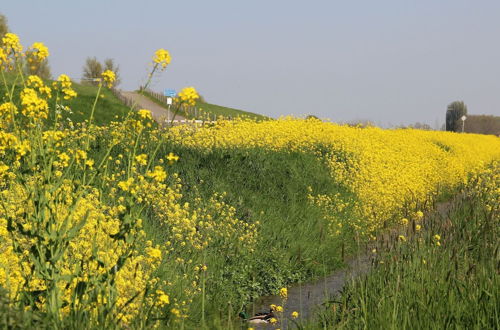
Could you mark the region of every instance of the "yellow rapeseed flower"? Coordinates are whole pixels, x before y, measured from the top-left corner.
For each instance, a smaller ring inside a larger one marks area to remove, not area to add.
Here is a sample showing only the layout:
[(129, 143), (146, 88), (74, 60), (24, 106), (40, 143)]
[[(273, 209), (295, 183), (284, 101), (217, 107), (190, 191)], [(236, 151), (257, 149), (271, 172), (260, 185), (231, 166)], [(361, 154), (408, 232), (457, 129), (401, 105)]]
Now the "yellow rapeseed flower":
[(162, 69), (163, 71), (171, 61), (171, 57), (168, 51), (164, 49), (158, 49), (155, 53), (153, 60), (154, 63), (161, 65)]
[(0, 67), (8, 62), (8, 59), (7, 54), (2, 47), (1, 49), (0, 47)]
[(8, 54), (12, 53), (10, 52), (17, 53), (21, 53), (23, 48), (17, 35), (13, 33), (6, 33), (2, 39), (3, 46), (7, 53)]
[(110, 70), (107, 70), (102, 73), (102, 77), (106, 83), (108, 88), (111, 88), (116, 80), (116, 76), (114, 72)]
[(36, 42), (30, 47), (31, 53), (39, 62), (40, 62), (44, 60), (49, 56), (49, 52), (47, 47), (41, 42)]
[(179, 103), (186, 104), (190, 106), (194, 106), (199, 98), (199, 96), (195, 88), (193, 87), (184, 87), (179, 93), (176, 99)]
[(169, 164), (173, 164), (175, 162), (179, 160), (179, 156), (176, 155), (171, 152), (166, 156), (166, 160), (167, 159)]
[(157, 290), (156, 293), (158, 297), (158, 303), (160, 306), (164, 306), (165, 305), (170, 304), (170, 300), (168, 295), (164, 292), (161, 290)]
[(152, 119), (151, 111), (146, 109), (140, 109), (138, 112), (139, 116), (143, 119)]
[(147, 174), (147, 176), (152, 178), (156, 181), (158, 182), (162, 182), (167, 178), (167, 174), (163, 169), (161, 166), (155, 166), (154, 171), (149, 171)]
[(146, 154), (141, 154), (137, 156), (136, 155), (135, 159), (139, 164), (144, 166), (145, 165), (147, 164), (148, 155)]
[(286, 299), (288, 296), (288, 291), (286, 287), (281, 288), (279, 291), (279, 295), (282, 297), (280, 298)]
[(47, 101), (39, 97), (35, 90), (31, 88), (24, 88), (21, 94), (22, 113), (26, 116), (35, 119), (46, 119), (48, 116), (48, 105)]
[(63, 94), (63, 98), (67, 100), (77, 97), (77, 93), (72, 89), (72, 84), (71, 80), (68, 75), (62, 74), (57, 78), (57, 81), (53, 83), (53, 87), (55, 88), (59, 88)]

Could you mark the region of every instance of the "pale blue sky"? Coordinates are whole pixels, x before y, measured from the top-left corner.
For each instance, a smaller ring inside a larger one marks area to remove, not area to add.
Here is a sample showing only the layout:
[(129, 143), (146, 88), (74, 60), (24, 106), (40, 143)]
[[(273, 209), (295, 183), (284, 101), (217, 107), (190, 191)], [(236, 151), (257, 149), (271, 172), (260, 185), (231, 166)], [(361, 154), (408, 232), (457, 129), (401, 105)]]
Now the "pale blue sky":
[(209, 102), (273, 116), (312, 114), (335, 121), (370, 119), (382, 125), (410, 124), (419, 121), (431, 124), (443, 123), (447, 104), (455, 100), (464, 100), (471, 113), (500, 115), (500, 1), (464, 0), (293, 1), (269, 0), (235, 1), (154, 1), (102, 0), (70, 1), (66, 0), (26, 1), (3, 1), (0, 12), (7, 16), (11, 30), (19, 35), (26, 46), (35, 41), (45, 42), (51, 53), (50, 62), (54, 77), (63, 72), (78, 80), (86, 57), (114, 58), (121, 67), (122, 89), (134, 89), (144, 80), (152, 54), (160, 47), (171, 51), (172, 63), (152, 87), (156, 90), (194, 85)]

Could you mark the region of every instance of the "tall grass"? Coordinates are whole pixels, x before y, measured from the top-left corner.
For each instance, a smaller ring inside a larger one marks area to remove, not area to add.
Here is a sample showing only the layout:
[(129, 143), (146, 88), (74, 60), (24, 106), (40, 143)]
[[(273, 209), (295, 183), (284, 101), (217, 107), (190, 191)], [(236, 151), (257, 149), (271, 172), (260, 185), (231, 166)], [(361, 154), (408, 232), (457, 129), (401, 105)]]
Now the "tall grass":
[(473, 184), (453, 201), (446, 213), (437, 213), (423, 224), (423, 229), (406, 242), (396, 242), (391, 250), (383, 252), (375, 258), (375, 269), (365, 277), (355, 281), (347, 287), (341, 298), (328, 303), (326, 309), (320, 313), (318, 323), (309, 323), (310, 328), (352, 329), (356, 328), (373, 329), (498, 329), (500, 325), (500, 302), (498, 294), (500, 286), (499, 265), (500, 260), (499, 229), (500, 216), (498, 207), (500, 168), (496, 167), (495, 172), (490, 172), (473, 180)]

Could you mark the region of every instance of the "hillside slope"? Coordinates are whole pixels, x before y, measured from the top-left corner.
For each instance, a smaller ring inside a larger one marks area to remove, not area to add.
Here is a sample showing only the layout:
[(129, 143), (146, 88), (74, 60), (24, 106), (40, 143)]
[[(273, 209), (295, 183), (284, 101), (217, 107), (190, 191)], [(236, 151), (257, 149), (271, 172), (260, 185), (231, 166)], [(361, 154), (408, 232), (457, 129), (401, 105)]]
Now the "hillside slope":
[[(220, 117), (223, 117), (228, 119), (241, 118), (247, 118), (257, 120), (267, 120), (271, 118), (258, 114), (237, 109), (208, 103), (203, 100), (199, 100), (195, 106), (180, 112), (181, 115), (189, 119), (210, 120), (215, 120)], [(159, 93), (149, 90), (145, 90), (144, 95), (151, 99), (155, 103), (165, 108), (166, 108), (166, 97)]]

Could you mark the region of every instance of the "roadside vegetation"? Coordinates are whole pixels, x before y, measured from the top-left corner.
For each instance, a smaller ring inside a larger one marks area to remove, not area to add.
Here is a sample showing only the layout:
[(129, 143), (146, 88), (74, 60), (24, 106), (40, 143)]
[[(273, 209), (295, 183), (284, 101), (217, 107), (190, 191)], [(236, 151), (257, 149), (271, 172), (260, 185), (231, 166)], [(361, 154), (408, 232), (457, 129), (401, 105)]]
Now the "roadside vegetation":
[[(316, 277), (343, 266), (345, 258), (358, 252), (358, 248), (382, 231), (407, 219), (420, 219), (444, 193), (454, 193), (470, 176), (500, 157), (500, 140), (492, 136), (411, 130), (388, 130), (343, 126), (319, 121), (288, 118), (272, 121), (226, 120), (204, 127), (184, 125), (163, 130), (156, 125), (147, 109), (132, 111), (113, 101), (110, 90), (117, 77), (112, 70), (103, 71), (94, 86), (76, 86), (66, 74), (45, 82), (37, 76), (24, 74), (22, 56), (24, 48), (16, 34), (6, 33), (0, 48), (1, 85), (0, 120), (0, 286), (3, 291), (0, 301), (0, 324), (5, 327), (56, 328), (230, 328), (238, 324), (237, 316), (252, 299), (264, 294), (280, 292), (285, 298), (287, 286)], [(153, 56), (149, 80), (168, 67), (171, 59), (168, 51), (159, 48)], [(187, 87), (178, 94), (176, 105), (194, 106), (199, 98), (194, 87)], [(37, 61), (45, 61), (49, 50), (40, 42), (28, 48)]]

